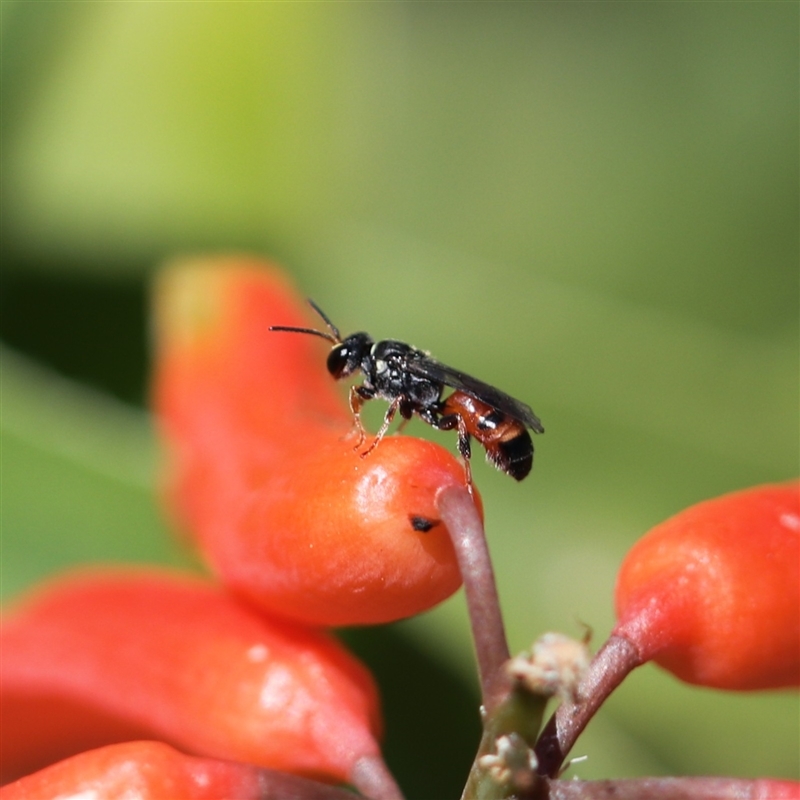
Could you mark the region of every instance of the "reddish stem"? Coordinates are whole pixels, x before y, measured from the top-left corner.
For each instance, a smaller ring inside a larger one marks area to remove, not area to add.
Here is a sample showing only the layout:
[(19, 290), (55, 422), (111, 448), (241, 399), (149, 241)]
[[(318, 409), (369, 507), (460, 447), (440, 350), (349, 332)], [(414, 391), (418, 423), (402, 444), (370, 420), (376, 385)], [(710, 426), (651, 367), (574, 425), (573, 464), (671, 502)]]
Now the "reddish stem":
[(510, 657), (492, 565), (483, 524), (470, 492), (465, 487), (448, 487), (438, 493), (436, 499), (437, 508), (450, 534), (463, 580), (480, 676), (483, 708), (488, 715), (492, 712), (508, 690), (501, 667)]
[(373, 800), (404, 800), (403, 794), (381, 756), (363, 756), (355, 763), (350, 778), (351, 783), (362, 795)]
[(540, 774), (552, 777), (557, 775), (566, 757), (580, 734), (605, 700), (630, 672), (642, 663), (642, 658), (637, 648), (627, 639), (613, 634), (595, 656), (577, 690), (578, 703), (562, 703), (548, 722), (540, 736), (535, 749)]
[(795, 800), (800, 796), (800, 783), (780, 780), (694, 777), (668, 777), (619, 780), (589, 781), (551, 781), (540, 796), (539, 800)]

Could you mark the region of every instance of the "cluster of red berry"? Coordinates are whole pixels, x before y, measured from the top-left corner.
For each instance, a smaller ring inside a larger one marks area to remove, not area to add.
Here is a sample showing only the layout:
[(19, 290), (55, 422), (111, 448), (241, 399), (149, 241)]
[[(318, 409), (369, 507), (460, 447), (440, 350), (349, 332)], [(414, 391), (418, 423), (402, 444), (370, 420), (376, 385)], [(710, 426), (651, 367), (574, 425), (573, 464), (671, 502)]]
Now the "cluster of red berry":
[[(324, 628), (390, 622), (428, 610), (467, 582), (468, 595), (480, 591), (464, 564), (448, 498), (465, 496), (480, 523), (481, 497), (464, 491), (464, 466), (440, 446), (408, 436), (389, 436), (365, 459), (348, 438), (353, 418), (322, 365), (324, 348), (314, 337), (269, 335), (269, 326), (305, 326), (305, 307), (281, 273), (262, 264), (238, 259), (174, 266), (159, 279), (156, 311), (157, 359), (153, 404), (168, 456), (164, 482), (167, 504), (214, 572), (215, 581), (147, 569), (85, 571), (44, 585), (7, 612), (1, 629), (2, 726), (2, 799), (43, 798), (92, 791), (92, 798), (352, 798), (331, 784), (349, 783), (367, 796), (389, 799), (402, 796), (379, 755), (381, 724), (377, 692), (370, 674)], [(572, 687), (535, 685), (495, 666), (507, 662), (503, 634), (476, 635), (487, 709), (486, 734), (470, 785), (483, 797), (560, 796), (557, 777), (573, 741), (611, 690), (635, 667), (652, 659), (686, 681), (735, 691), (800, 685), (800, 485), (795, 482), (749, 490), (703, 503), (660, 525), (633, 547), (622, 567), (617, 588), (618, 623), (609, 640)], [(719, 784), (739, 797), (798, 797), (800, 784), (762, 780)], [(524, 727), (525, 768), (506, 768), (519, 752), (508, 710), (538, 692), (543, 698)], [(539, 725), (547, 695), (560, 694), (564, 702), (544, 729)]]

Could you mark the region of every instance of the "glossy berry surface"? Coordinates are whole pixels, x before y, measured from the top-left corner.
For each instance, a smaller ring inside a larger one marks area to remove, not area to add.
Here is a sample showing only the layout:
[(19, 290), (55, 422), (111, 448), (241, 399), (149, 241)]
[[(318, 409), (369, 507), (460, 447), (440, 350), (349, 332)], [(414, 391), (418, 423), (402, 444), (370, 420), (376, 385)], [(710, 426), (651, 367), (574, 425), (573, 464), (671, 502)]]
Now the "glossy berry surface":
[(6, 613), (0, 632), (0, 674), (3, 690), (1, 766), (6, 781), (89, 748), (131, 739), (160, 739), (193, 754), (238, 761), (333, 780), (347, 781), (357, 760), (377, 754), (380, 723), (376, 689), (368, 671), (327, 634), (263, 615), (206, 581), (153, 570), (104, 571), (100, 573), (81, 573), (45, 584)]
[(90, 800), (164, 800), (169, 797), (184, 800), (224, 800), (235, 797), (239, 800), (258, 800), (263, 797), (261, 770), (249, 765), (187, 756), (162, 743), (149, 741), (138, 741), (111, 745), (79, 754), (5, 786), (0, 791), (3, 800), (42, 800), (46, 798), (70, 798)]
[(307, 306), (278, 271), (260, 262), (220, 259), (176, 265), (161, 278), (156, 294), (158, 340), (154, 404), (167, 455), (167, 502), (224, 584), (268, 612), (316, 625), (348, 625), (388, 622), (427, 610), (454, 592), (462, 583), (448, 534), (436, 511), (435, 500), (440, 489), (465, 483), (464, 467), (451, 453), (435, 444), (407, 436), (388, 436), (366, 458), (356, 451), (351, 411), (326, 369), (327, 343), (314, 337), (271, 332), (270, 325), (308, 325)]
[(795, 482), (761, 486), (734, 493), (695, 505), (652, 529), (628, 553), (619, 574), (616, 591), (617, 625), (614, 632), (637, 644), (643, 661), (652, 659), (688, 683), (740, 691), (800, 685), (800, 483)]

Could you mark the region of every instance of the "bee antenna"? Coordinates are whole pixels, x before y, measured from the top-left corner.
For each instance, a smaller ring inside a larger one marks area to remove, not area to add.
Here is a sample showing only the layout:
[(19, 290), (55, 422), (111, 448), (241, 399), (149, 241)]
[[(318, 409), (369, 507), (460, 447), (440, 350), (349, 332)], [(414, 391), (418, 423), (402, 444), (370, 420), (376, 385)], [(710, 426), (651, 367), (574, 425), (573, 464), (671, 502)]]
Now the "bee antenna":
[(313, 329), (287, 326), (270, 326), (269, 329), (271, 331), (304, 333), (318, 336), (327, 340), (335, 344), (339, 344), (340, 340), (334, 337), (332, 334)]
[(339, 329), (334, 325), (328, 317), (316, 303), (312, 299), (308, 298), (307, 301), (309, 304), (318, 314), (322, 318), (333, 335), (337, 343), (342, 341)]
[(270, 326), (269, 331), (297, 332), (318, 336), (338, 345), (342, 342), (339, 330), (316, 304), (313, 300), (308, 299), (308, 302), (324, 321), (330, 330), (328, 333), (314, 329), (289, 326)]

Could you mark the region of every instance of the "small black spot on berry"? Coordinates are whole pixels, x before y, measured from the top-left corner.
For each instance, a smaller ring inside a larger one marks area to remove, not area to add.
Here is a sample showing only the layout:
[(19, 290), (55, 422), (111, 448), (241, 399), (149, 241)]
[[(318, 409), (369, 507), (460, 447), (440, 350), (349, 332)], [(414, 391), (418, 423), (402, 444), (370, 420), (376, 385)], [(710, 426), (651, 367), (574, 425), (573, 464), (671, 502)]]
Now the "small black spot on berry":
[(412, 515), (409, 517), (413, 530), (421, 532), (428, 532), (434, 527), (439, 524), (440, 520), (432, 520), (425, 517)]

